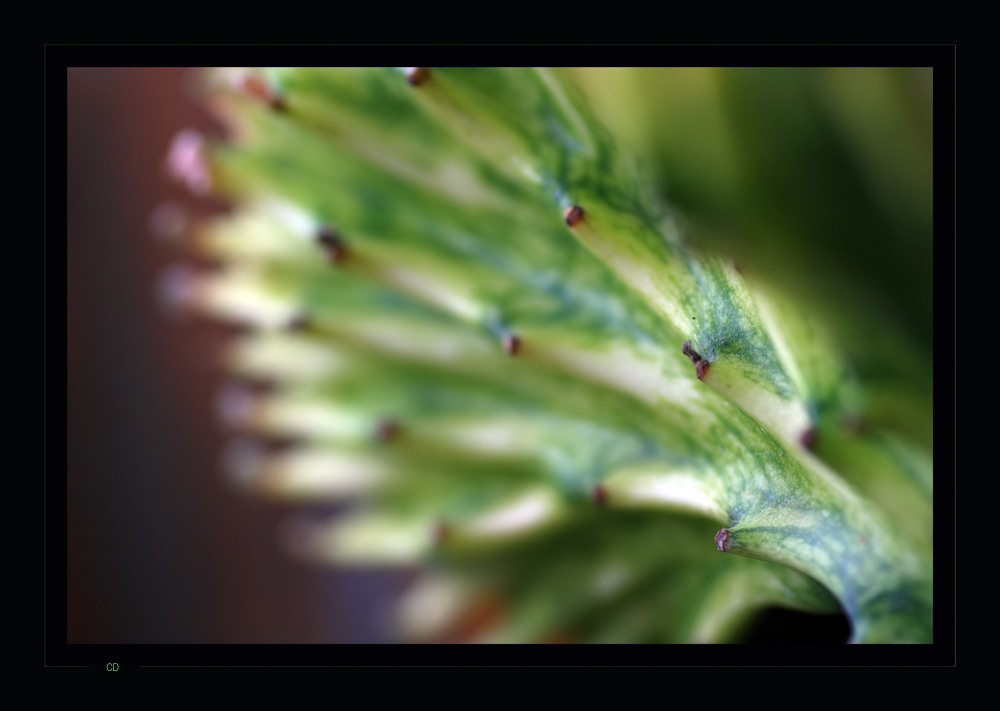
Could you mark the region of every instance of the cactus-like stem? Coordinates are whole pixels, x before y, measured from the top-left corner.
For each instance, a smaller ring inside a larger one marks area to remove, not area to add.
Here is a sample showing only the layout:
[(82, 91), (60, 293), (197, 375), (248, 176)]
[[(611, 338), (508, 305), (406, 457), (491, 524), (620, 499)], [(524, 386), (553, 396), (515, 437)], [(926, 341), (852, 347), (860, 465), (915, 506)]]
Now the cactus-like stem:
[[(313, 530), (303, 550), (316, 557), (345, 562), (438, 562), (466, 572), (472, 588), (500, 590), (504, 610), (482, 639), (539, 641), (559, 632), (587, 640), (724, 641), (757, 609), (767, 605), (847, 613), (855, 642), (931, 641), (930, 454), (877, 437), (847, 438), (830, 451), (831, 414), (852, 411), (863, 389), (827, 335), (768, 284), (747, 282), (727, 260), (693, 251), (642, 171), (612, 142), (558, 72), (531, 69), (220, 69), (205, 82), (232, 130), (231, 141), (206, 147), (186, 133), (174, 153), (178, 173), (200, 191), (207, 185), (239, 202), (239, 210), (203, 227), (198, 248), (227, 266), (195, 280), (192, 299), (206, 312), (256, 329), (232, 349), (228, 362), (236, 376), (276, 384), (274, 390), (229, 400), (241, 429), (298, 441), (293, 450), (236, 457), (243, 485), (279, 496), (361, 500), (362, 507)], [(876, 481), (890, 481), (911, 512), (904, 526), (875, 498)]]

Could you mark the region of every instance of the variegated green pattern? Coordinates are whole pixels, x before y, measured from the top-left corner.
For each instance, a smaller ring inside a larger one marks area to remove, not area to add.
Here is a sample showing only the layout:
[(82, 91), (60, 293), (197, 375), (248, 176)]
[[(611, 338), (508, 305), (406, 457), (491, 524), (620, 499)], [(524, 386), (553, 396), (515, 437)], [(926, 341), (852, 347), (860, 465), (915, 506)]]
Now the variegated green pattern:
[[(229, 140), (211, 145), (207, 158), (214, 189), (239, 209), (204, 226), (199, 248), (224, 266), (199, 282), (195, 299), (206, 312), (252, 327), (227, 356), (234, 375), (274, 386), (265, 393), (238, 399), (238, 424), (262, 436), (293, 439), (295, 446), (279, 451), (239, 450), (232, 459), (245, 487), (283, 497), (354, 501), (353, 510), (310, 532), (303, 545), (308, 555), (350, 565), (424, 563), (429, 571), (427, 600), (448, 599), (451, 612), (484, 597), (497, 597), (501, 611), (475, 638), (490, 641), (736, 642), (745, 622), (766, 605), (848, 615), (854, 642), (928, 642), (932, 639), (931, 446), (888, 432), (851, 433), (838, 416), (855, 411), (867, 392), (820, 323), (797, 310), (775, 284), (744, 280), (728, 260), (691, 249), (647, 173), (602, 130), (563, 72), (529, 69), (434, 68), (413, 84), (399, 68), (217, 70), (206, 75), (206, 90), (233, 132)], [(410, 623), (429, 614), (417, 591)], [(577, 206), (583, 219), (566, 217)]]

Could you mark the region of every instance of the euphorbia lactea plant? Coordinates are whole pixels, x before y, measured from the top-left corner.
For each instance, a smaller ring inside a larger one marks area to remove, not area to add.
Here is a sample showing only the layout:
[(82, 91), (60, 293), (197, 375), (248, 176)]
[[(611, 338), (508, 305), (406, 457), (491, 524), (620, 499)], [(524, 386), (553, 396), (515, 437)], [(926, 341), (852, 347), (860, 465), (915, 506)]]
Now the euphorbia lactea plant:
[[(173, 146), (169, 165), (193, 190), (231, 200), (233, 210), (200, 226), (197, 249), (220, 265), (187, 283), (186, 298), (201, 311), (246, 327), (225, 358), (238, 386), (223, 397), (228, 418), (242, 433), (227, 460), (240, 485), (266, 496), (351, 502), (346, 511), (298, 531), (296, 549), (309, 558), (343, 564), (420, 565), (425, 572), (400, 606), (400, 639), (538, 642), (738, 642), (755, 614), (769, 607), (846, 615), (852, 642), (928, 642), (932, 640), (932, 488), (930, 399), (918, 391), (908, 399), (865, 378), (845, 351), (843, 321), (866, 318), (845, 301), (820, 311), (787, 294), (773, 272), (739, 269), (728, 255), (695, 248), (646, 167), (605, 130), (568, 70), (459, 68), (228, 68), (204, 72), (204, 94), (229, 129), (223, 140), (182, 132)], [(918, 426), (898, 428), (884, 413), (901, 406)], [(883, 353), (882, 366), (911, 363), (901, 349)]]

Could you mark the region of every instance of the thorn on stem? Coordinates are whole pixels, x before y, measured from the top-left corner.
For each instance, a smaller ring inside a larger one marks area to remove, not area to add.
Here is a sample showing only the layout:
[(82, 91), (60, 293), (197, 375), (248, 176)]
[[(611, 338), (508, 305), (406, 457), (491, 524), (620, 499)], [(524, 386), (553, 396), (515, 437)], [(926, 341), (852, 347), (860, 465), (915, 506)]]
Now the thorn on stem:
[(799, 439), (800, 444), (806, 449), (810, 451), (814, 449), (817, 437), (817, 430), (813, 427), (809, 427), (800, 434)]
[(375, 431), (375, 437), (380, 442), (387, 442), (395, 438), (399, 432), (399, 424), (394, 420), (386, 418), (381, 420), (376, 424)]
[(717, 550), (721, 552), (729, 552), (730, 548), (730, 539), (729, 530), (726, 528), (722, 528), (716, 533), (715, 540)]
[(852, 435), (862, 435), (866, 430), (866, 424), (862, 416), (858, 413), (852, 413), (845, 416), (843, 425), (848, 433)]
[(406, 71), (406, 78), (408, 83), (412, 86), (418, 86), (426, 82), (430, 77), (430, 71), (425, 67), (408, 67)]
[(573, 205), (564, 210), (564, 221), (568, 227), (573, 228), (582, 222), (584, 215), (584, 210), (579, 206)]
[(303, 332), (307, 330), (310, 324), (310, 319), (305, 313), (301, 313), (292, 317), (287, 323), (285, 327), (287, 331), (295, 333)]
[(248, 72), (243, 74), (237, 79), (236, 86), (238, 90), (278, 111), (284, 110), (286, 106), (283, 98), (261, 75), (253, 72)]
[(594, 503), (600, 506), (605, 506), (607, 503), (607, 490), (603, 485), (599, 484), (592, 489), (591, 498)]
[(431, 533), (433, 543), (438, 546), (442, 545), (446, 541), (450, 534), (450, 530), (447, 524), (442, 520), (438, 520), (433, 526)]
[(346, 245), (340, 235), (332, 228), (328, 226), (322, 226), (317, 233), (316, 239), (325, 253), (328, 260), (332, 263), (338, 263), (343, 261), (347, 255)]
[(521, 347), (521, 341), (516, 335), (509, 333), (503, 336), (503, 346), (504, 350), (508, 355), (513, 356), (519, 352)]
[(688, 357), (695, 366), (698, 379), (701, 380), (709, 368), (709, 362), (705, 359), (691, 347), (691, 341), (689, 340), (682, 345), (682, 353)]

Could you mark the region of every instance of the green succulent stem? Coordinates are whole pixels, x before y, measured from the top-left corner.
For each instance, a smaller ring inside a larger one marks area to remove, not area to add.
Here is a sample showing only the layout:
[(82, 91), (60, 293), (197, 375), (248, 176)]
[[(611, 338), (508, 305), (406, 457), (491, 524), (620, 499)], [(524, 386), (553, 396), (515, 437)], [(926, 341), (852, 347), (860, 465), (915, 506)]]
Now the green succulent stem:
[(226, 265), (198, 281), (196, 302), (204, 311), (255, 329), (231, 348), (227, 363), (236, 377), (278, 385), (241, 401), (239, 424), (261, 436), (295, 438), (295, 451), (238, 457), (240, 481), (272, 496), (356, 501), (356, 509), (315, 532), (307, 547), (316, 558), (359, 564), (422, 562), (464, 572), (471, 590), (500, 589), (506, 616), (484, 639), (535, 642), (563, 629), (591, 641), (730, 641), (756, 611), (769, 605), (848, 616), (853, 642), (928, 642), (932, 641), (931, 446), (888, 431), (854, 432), (846, 424), (872, 394), (835, 338), (772, 281), (743, 276), (731, 261), (691, 246), (647, 173), (603, 129), (565, 72), (542, 69), (435, 68), (273, 69), (208, 72), (205, 90), (231, 128), (229, 140), (210, 145), (205, 159), (215, 189), (239, 208), (203, 226), (198, 249)]

